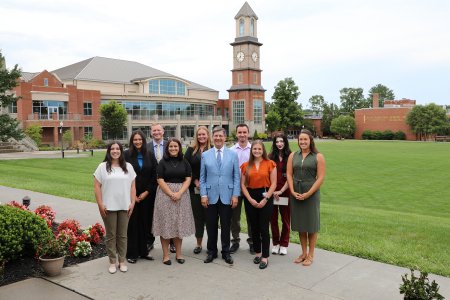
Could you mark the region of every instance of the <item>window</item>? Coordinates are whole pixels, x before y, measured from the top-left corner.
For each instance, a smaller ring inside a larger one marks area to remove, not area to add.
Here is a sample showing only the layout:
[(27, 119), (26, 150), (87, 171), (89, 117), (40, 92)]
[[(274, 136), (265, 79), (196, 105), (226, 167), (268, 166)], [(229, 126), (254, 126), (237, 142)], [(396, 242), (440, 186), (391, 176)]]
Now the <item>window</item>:
[(116, 136), (115, 136), (107, 131), (105, 131), (102, 127), (102, 139), (105, 140), (112, 140), (110, 139), (119, 140), (126, 140), (128, 135), (127, 129), (128, 128), (124, 126), (123, 129), (123, 131)]
[(39, 119), (53, 119), (53, 115), (56, 114), (57, 119), (65, 119), (67, 115), (67, 102), (61, 101), (55, 101), (45, 100), (43, 101), (33, 101), (32, 104), (33, 113), (38, 113)]
[(255, 21), (254, 18), (251, 18), (250, 29), (250, 36), (254, 36), (254, 25)]
[(164, 133), (165, 137), (169, 138), (174, 137), (175, 137), (176, 133), (176, 126), (164, 126)]
[(238, 73), (238, 83), (243, 83), (243, 74), (242, 73)]
[(90, 127), (84, 127), (84, 135), (85, 139), (89, 139), (93, 137), (93, 127), (89, 126)]
[(243, 99), (238, 101), (233, 101), (233, 121), (235, 124), (244, 123), (245, 119), (245, 107)]
[(244, 36), (244, 28), (245, 22), (243, 18), (242, 17), (239, 21), (239, 36)]
[(181, 138), (185, 139), (186, 140), (188, 138), (192, 138), (194, 137), (194, 133), (195, 129), (194, 126), (181, 126)]
[(147, 139), (151, 137), (151, 133), (150, 126), (132, 126), (132, 132), (136, 131), (137, 130), (141, 130), (147, 138)]
[(48, 86), (48, 78), (44, 78), (44, 86)]
[(92, 116), (92, 103), (90, 102), (85, 102), (83, 103), (84, 111), (84, 115), (87, 116)]
[(253, 83), (256, 84), (257, 84), (257, 74), (255, 73), (253, 73)]
[(262, 100), (258, 99), (254, 99), (253, 102), (253, 115), (254, 123), (257, 124), (262, 124)]
[(17, 113), (17, 102), (15, 101), (13, 102), (9, 105), (7, 109), (8, 113)]
[(182, 96), (186, 94), (186, 86), (183, 82), (171, 79), (157, 79), (155, 80), (150, 80), (149, 83), (149, 93), (152, 94), (178, 95)]
[(217, 116), (222, 116), (221, 109), (222, 108), (217, 108)]

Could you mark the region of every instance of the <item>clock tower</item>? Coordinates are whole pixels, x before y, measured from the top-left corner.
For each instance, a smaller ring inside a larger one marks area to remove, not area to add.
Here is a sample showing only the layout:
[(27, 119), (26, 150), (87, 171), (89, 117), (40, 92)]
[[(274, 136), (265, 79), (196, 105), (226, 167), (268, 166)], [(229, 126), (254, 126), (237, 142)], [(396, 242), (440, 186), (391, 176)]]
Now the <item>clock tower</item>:
[(257, 33), (257, 23), (258, 17), (246, 1), (235, 17), (236, 23), (236, 36), (234, 42), (230, 44), (233, 48), (232, 86), (228, 89), (230, 105), (230, 130), (233, 130), (237, 124), (244, 123), (248, 125), (250, 130), (249, 134), (251, 137), (256, 129), (258, 133), (265, 132), (264, 105), (264, 96), (265, 90), (261, 85), (260, 50), (262, 43), (258, 42)]

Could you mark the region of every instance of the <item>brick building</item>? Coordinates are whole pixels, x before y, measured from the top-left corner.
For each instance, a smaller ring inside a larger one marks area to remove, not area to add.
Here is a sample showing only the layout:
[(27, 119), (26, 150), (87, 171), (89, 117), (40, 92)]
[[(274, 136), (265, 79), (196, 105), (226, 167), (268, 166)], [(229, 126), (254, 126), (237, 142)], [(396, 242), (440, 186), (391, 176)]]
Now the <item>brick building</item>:
[(381, 131), (390, 130), (394, 132), (401, 131), (406, 134), (406, 140), (416, 140), (416, 137), (406, 122), (407, 115), (415, 105), (417, 101), (408, 99), (394, 100), (386, 100), (384, 103), (384, 107), (379, 107), (379, 98), (378, 94), (374, 94), (373, 99), (373, 107), (360, 109), (355, 110), (355, 122), (356, 124), (355, 139), (362, 139), (362, 133), (366, 130), (377, 131), (375, 130)]

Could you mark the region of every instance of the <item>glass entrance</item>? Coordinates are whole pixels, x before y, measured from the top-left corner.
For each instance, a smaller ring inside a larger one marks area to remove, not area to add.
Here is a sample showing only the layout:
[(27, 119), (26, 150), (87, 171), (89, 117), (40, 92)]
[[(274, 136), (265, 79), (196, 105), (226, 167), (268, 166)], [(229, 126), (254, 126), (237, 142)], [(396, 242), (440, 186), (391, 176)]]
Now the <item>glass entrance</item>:
[(58, 107), (50, 106), (48, 108), (48, 119), (52, 119), (53, 117), (53, 113), (57, 113), (56, 114), (57, 119), (59, 119)]

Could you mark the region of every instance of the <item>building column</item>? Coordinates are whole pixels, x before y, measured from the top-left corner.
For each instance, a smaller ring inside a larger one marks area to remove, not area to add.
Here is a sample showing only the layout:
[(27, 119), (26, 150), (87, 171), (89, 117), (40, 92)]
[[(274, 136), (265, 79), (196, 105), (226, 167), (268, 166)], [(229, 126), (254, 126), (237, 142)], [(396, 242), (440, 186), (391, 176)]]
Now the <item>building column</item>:
[(181, 141), (181, 117), (179, 114), (175, 116), (176, 122), (177, 120), (176, 128), (175, 137), (179, 140)]
[(59, 142), (59, 127), (53, 127), (53, 141), (54, 147), (58, 146)]
[(132, 117), (131, 115), (127, 115), (127, 134), (128, 136), (124, 139), (126, 140), (131, 136), (132, 132)]

